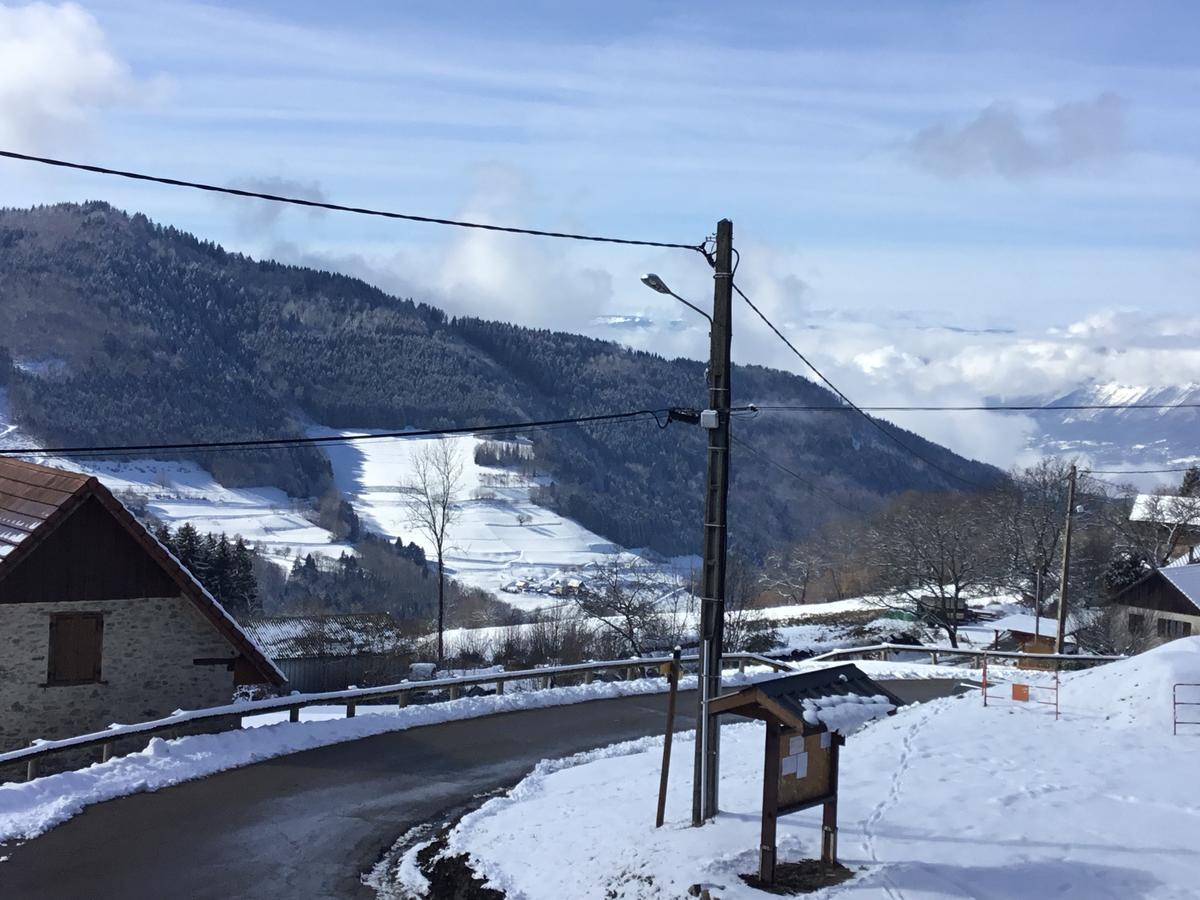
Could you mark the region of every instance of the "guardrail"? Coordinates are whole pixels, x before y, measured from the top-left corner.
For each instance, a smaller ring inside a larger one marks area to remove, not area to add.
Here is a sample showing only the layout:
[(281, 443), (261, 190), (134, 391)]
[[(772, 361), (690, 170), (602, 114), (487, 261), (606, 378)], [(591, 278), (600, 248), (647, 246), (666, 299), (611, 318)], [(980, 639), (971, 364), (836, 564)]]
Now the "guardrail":
[[(39, 741), (27, 748), (0, 753), (0, 767), (25, 762), (27, 781), (37, 777), (38, 760), (58, 753), (100, 746), (102, 762), (112, 757), (114, 741), (137, 736), (150, 737), (202, 722), (287, 710), (290, 722), (298, 722), (301, 709), (316, 705), (346, 705), (346, 717), (354, 717), (357, 705), (365, 701), (393, 699), (399, 707), (407, 707), (413, 693), (447, 690), (451, 700), (458, 699), (464, 688), (495, 684), (497, 693), (503, 693), (505, 684), (514, 681), (542, 680), (544, 687), (551, 687), (555, 678), (580, 674), (584, 684), (591, 683), (596, 673), (610, 671), (622, 672), (626, 680), (633, 680), (636, 671), (671, 663), (673, 657), (666, 655), (543, 667), (524, 670), (494, 672), (420, 681), (407, 681), (383, 686), (306, 694), (296, 694), (177, 713), (160, 719), (109, 728), (103, 731), (63, 739)], [(736, 664), (741, 672), (748, 665), (767, 666), (777, 671), (791, 671), (792, 667), (786, 663), (753, 653), (729, 653), (723, 655), (723, 662)], [(682, 663), (697, 663), (698, 655), (682, 656)]]
[(1118, 655), (1033, 653), (1018, 651), (1008, 651), (887, 643), (872, 645), (834, 650), (808, 658), (801, 662), (818, 661), (874, 654), (876, 659), (887, 660), (892, 652), (912, 652), (930, 655), (932, 664), (938, 664), (938, 657), (969, 656), (980, 658), (1008, 658), (1047, 661), (1064, 661), (1102, 663), (1126, 658)]

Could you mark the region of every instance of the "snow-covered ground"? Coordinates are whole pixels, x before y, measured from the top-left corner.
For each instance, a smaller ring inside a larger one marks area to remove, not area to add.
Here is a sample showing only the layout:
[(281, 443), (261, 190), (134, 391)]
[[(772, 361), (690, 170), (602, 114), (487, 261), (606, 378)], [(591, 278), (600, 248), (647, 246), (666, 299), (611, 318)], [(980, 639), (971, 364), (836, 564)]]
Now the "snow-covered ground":
[[(538, 482), (504, 469), (476, 465), (475, 450), (485, 440), (468, 435), (445, 438), (386, 439), (326, 446), (337, 486), (355, 508), (365, 526), (388, 537), (417, 542), (431, 555), (433, 548), (429, 539), (413, 527), (406, 500), (414, 481), (414, 457), (433, 441), (444, 440), (453, 444), (463, 470), (458, 517), (448, 532), (447, 569), (458, 581), (497, 593), (507, 583), (520, 579), (536, 583), (577, 573), (589, 565), (604, 563), (617, 555), (629, 561), (634, 555), (576, 523), (532, 502), (529, 495)], [(536, 593), (502, 594), (501, 598), (518, 608), (531, 609), (562, 603), (560, 598)], [(370, 434), (369, 430), (341, 431), (319, 428), (309, 431), (314, 436)], [(674, 567), (687, 568), (691, 559), (675, 560)]]
[[(1138, 657), (1063, 677), (1061, 720), (1048, 707), (1002, 702), (984, 708), (977, 693), (910, 707), (851, 736), (842, 755), (839, 856), (856, 874), (855, 880), (819, 895), (906, 900), (945, 898), (1195, 898), (1200, 891), (1200, 782), (1196, 777), (1197, 736), (1172, 737), (1172, 684), (1200, 681), (1200, 637), (1176, 641)], [(478, 871), (513, 898), (677, 898), (702, 881), (724, 900), (764, 897), (737, 878), (756, 869), (761, 801), (762, 725), (729, 725), (722, 736), (721, 816), (703, 829), (689, 828), (691, 739), (675, 741), (665, 828), (652, 827), (662, 741), (645, 739), (541, 765), (514, 789), (465, 817), (449, 835), (449, 852), (469, 854)], [(779, 819), (780, 861), (818, 856), (821, 811), (811, 810)], [(413, 849), (393, 873), (388, 895), (421, 886)]]

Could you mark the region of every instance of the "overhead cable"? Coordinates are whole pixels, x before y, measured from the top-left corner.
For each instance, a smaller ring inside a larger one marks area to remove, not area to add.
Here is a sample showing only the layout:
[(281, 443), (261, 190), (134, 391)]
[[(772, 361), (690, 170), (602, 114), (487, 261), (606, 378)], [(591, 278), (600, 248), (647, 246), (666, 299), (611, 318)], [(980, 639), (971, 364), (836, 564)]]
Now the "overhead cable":
[(354, 206), (217, 185), (38, 156), (0, 149), (0, 157), (50, 166), (178, 187), (312, 208), (428, 224), (466, 228), (523, 235), (601, 243), (689, 250), (704, 254), (704, 244), (687, 244), (544, 230), (449, 219)]

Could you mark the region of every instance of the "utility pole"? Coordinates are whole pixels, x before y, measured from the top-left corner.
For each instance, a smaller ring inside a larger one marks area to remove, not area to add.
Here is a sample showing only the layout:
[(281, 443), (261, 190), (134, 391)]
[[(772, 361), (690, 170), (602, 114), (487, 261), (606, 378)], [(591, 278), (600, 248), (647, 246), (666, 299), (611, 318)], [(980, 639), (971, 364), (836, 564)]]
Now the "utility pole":
[(702, 412), (701, 423), (708, 431), (707, 474), (704, 515), (703, 573), (703, 594), (701, 598), (700, 662), (693, 800), (693, 825), (697, 827), (716, 815), (718, 802), (719, 730), (717, 718), (709, 715), (709, 702), (720, 695), (725, 591), (727, 537), (727, 508), (729, 461), (729, 414), (731, 403), (732, 221), (723, 218), (717, 225), (714, 265), (714, 294), (709, 371), (709, 409)]
[(1067, 509), (1064, 536), (1064, 544), (1057, 621), (1058, 630), (1055, 643), (1055, 652), (1060, 655), (1063, 651), (1067, 614), (1069, 572), (1077, 470), (1076, 465), (1072, 464), (1069, 469), (1067, 499)]

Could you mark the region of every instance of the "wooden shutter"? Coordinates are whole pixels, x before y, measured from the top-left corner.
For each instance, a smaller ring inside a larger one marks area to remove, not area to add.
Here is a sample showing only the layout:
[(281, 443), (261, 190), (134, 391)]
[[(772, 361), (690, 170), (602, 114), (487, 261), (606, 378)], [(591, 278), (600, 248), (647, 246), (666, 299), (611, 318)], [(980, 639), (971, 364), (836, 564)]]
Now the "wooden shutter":
[(99, 613), (52, 614), (50, 622), (50, 646), (48, 656), (48, 684), (76, 684), (100, 682), (103, 636), (103, 615)]

